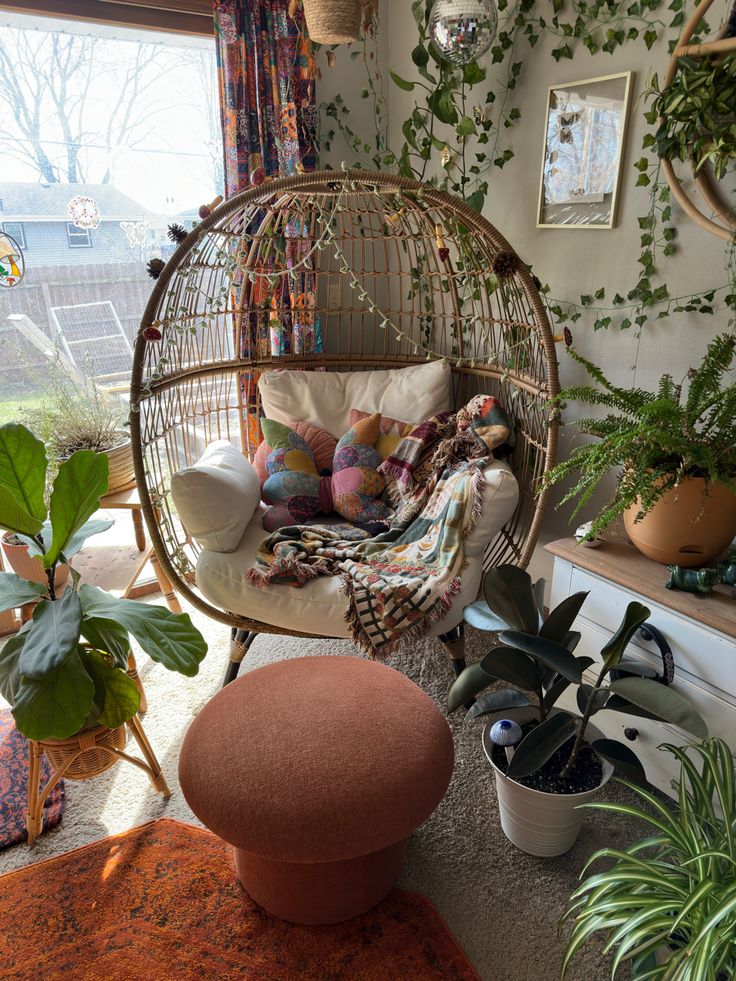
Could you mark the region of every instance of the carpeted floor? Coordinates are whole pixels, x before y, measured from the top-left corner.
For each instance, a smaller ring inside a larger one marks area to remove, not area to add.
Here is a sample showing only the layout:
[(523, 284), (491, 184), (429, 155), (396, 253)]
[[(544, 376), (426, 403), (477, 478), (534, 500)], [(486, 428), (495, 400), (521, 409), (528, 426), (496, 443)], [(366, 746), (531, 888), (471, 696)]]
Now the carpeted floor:
[[(608, 845), (619, 846), (636, 835), (636, 827), (616, 817), (590, 812), (575, 849), (558, 859), (537, 859), (519, 852), (505, 839), (498, 822), (492, 777), (480, 747), (480, 723), (463, 724), (460, 715), (450, 721), (455, 735), (456, 763), (450, 790), (434, 815), (411, 839), (407, 866), (399, 885), (430, 898), (485, 981), (550, 981), (558, 977), (565, 937), (558, 932), (559, 919), (585, 860), (593, 850)], [(226, 659), (228, 630), (195, 613), (194, 618), (211, 646), (198, 677), (186, 680), (141, 657), (138, 661), (150, 704), (144, 724), (165, 771), (173, 795), (167, 803), (154, 793), (142, 772), (123, 763), (89, 782), (66, 782), (66, 809), (61, 826), (45, 834), (31, 850), (23, 843), (0, 854), (0, 873), (7, 872), (163, 816), (198, 824), (179, 791), (176, 775), (179, 746), (191, 719), (219, 687)], [(452, 674), (446, 655), (438, 641), (415, 642), (389, 660), (443, 705)], [(253, 645), (247, 661), (248, 670), (282, 658), (333, 653), (362, 655), (349, 641), (308, 640), (262, 635)], [(610, 975), (599, 949), (592, 947), (579, 957), (566, 977), (571, 981), (605, 981)], [(488, 640), (470, 630), (469, 659), (478, 659)], [(610, 787), (606, 796), (622, 796), (622, 790)]]

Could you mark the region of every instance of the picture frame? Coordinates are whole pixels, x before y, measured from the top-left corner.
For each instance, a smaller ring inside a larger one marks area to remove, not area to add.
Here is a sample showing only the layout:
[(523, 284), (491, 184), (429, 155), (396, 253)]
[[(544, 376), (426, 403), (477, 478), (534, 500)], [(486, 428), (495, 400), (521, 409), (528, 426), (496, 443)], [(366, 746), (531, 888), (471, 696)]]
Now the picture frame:
[(537, 228), (611, 229), (615, 227), (621, 175), (634, 77), (634, 72), (628, 71), (583, 80), (555, 84), (548, 89), (537, 217)]

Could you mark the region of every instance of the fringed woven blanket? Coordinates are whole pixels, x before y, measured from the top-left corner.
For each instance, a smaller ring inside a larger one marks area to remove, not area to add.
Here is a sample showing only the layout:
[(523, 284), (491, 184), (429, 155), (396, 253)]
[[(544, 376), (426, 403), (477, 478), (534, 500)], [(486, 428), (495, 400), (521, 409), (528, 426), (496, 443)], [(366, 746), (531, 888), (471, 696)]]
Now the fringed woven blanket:
[(371, 538), (368, 532), (348, 523), (303, 525), (283, 528), (266, 538), (259, 547), (255, 567), (248, 572), (249, 580), (260, 587), (275, 584), (301, 585), (320, 575), (339, 575), (350, 604), (346, 616), (354, 641), (371, 653), (385, 656), (403, 639), (422, 635), (446, 613), (460, 587), (465, 560), (463, 544), (481, 512), (485, 482), (484, 471), (493, 458), (492, 450), (508, 439), (509, 427), (506, 415), (493, 397), (478, 395), (454, 415), (444, 413), (422, 424), (403, 440), (380, 468), (389, 481), (389, 491), (396, 510), (390, 529)]

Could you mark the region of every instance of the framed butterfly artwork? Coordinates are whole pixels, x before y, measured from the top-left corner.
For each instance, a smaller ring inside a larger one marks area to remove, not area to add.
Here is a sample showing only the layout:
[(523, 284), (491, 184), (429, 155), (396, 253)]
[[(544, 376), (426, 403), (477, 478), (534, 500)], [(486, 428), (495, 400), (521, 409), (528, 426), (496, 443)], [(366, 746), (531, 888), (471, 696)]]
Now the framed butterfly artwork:
[(621, 171), (625, 148), (626, 128), (632, 90), (633, 72), (625, 72), (581, 81), (558, 84), (549, 88), (545, 121), (544, 147), (536, 227), (612, 229), (615, 224)]

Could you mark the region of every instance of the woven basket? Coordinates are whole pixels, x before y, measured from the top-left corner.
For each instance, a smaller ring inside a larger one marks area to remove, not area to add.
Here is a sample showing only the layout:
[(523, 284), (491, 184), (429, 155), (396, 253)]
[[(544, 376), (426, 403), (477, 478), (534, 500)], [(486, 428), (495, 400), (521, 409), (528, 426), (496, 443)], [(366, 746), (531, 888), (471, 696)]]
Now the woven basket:
[(304, 10), (308, 32), (312, 41), (321, 44), (333, 44), (348, 43), (359, 38), (362, 14), (361, 0), (304, 0)]
[(135, 481), (134, 467), (132, 453), (132, 447), (130, 439), (124, 433), (122, 442), (106, 452), (109, 463), (109, 481), (107, 493), (112, 494), (132, 486)]
[(54, 767), (59, 770), (72, 755), (77, 757), (63, 776), (71, 780), (84, 780), (98, 775), (112, 767), (120, 758), (102, 747), (108, 746), (120, 750), (125, 748), (129, 732), (124, 725), (112, 730), (100, 725), (92, 728), (84, 730), (71, 737), (61, 740), (52, 739), (39, 741), (40, 746)]

